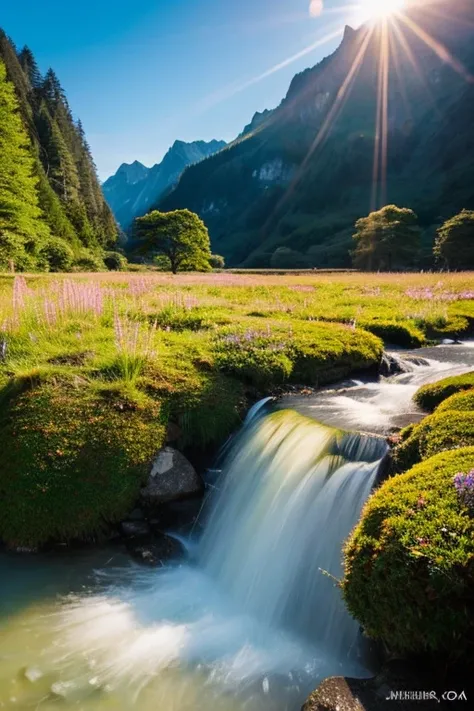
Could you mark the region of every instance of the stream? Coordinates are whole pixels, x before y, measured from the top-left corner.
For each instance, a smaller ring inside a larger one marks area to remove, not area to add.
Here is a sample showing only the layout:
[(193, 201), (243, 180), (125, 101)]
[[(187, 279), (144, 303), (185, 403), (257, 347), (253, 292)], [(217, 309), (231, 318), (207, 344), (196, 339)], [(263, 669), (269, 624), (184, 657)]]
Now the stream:
[(116, 546), (31, 556), (0, 553), (0, 709), (104, 711), (296, 711), (322, 678), (333, 675), (370, 676), (373, 670), (370, 650), (343, 606), (335, 580), (341, 575), (341, 546), (359, 517), (388, 449), (383, 435), (422, 417), (411, 399), (421, 385), (474, 369), (473, 343), (419, 350), (411, 354), (424, 362), (410, 360), (408, 352), (396, 354), (406, 372), (376, 381), (352, 380), (310, 396), (292, 396), (253, 411), (219, 463), (221, 471), (202, 512), (202, 536), (190, 546), (190, 559), (173, 561), (163, 569), (140, 568)]

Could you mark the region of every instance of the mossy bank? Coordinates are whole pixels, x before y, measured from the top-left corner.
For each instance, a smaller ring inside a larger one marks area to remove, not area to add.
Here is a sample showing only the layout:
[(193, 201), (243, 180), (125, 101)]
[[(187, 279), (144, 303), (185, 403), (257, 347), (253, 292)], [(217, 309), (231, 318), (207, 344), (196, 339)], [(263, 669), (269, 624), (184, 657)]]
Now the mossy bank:
[(341, 588), (349, 610), (363, 626), (368, 635), (384, 642), (391, 651), (403, 655), (429, 655), (439, 668), (468, 668), (474, 658), (474, 388), (473, 372), (422, 387), (414, 399), (432, 412), (421, 423), (405, 428), (393, 453), (395, 474), (374, 493), (364, 509), (361, 520), (347, 543), (345, 551), (345, 573)]

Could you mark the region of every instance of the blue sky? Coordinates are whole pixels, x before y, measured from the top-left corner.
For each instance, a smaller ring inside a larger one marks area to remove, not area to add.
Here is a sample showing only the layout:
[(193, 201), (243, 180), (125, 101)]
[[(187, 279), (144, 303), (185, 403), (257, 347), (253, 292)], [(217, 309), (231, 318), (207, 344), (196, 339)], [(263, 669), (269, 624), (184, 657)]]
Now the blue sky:
[[(23, 0), (3, 4), (0, 22), (19, 47), (27, 43), (35, 54), (43, 71), (52, 65), (62, 82), (74, 113), (82, 119), (101, 178), (105, 179), (122, 163), (137, 159), (148, 165), (158, 162), (174, 140), (220, 139), (232, 140), (257, 111), (276, 106), (284, 96), (295, 73), (318, 62), (339, 44), (344, 24), (355, 20), (353, 9), (341, 10), (348, 0), (324, 0), (324, 13), (311, 17), (309, 0), (82, 0), (76, 3), (62, 0)], [(333, 38), (270, 75), (267, 71), (327, 36)], [(260, 81), (252, 81), (264, 74)]]

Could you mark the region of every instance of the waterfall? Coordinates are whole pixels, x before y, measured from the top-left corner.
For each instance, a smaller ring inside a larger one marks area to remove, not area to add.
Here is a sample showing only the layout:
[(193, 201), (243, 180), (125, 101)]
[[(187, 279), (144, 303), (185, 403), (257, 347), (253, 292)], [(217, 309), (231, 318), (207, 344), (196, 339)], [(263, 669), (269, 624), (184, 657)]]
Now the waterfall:
[[(371, 490), (387, 447), (382, 438), (346, 434), (289, 410), (269, 412), (264, 408), (257, 408), (227, 449), (220, 478), (205, 508), (204, 530), (194, 562), (185, 562), (156, 571), (132, 568), (128, 577), (114, 578), (103, 594), (70, 599), (59, 614), (51, 664), (61, 673), (62, 684), (72, 684), (75, 699), (93, 684), (130, 695), (129, 707), (143, 703), (141, 696), (153, 687), (153, 704), (160, 702), (167, 711), (180, 711), (184, 690), (199, 683), (218, 695), (205, 708), (262, 711), (294, 711), (321, 678), (334, 674), (366, 675), (358, 627), (345, 610), (336, 581), (341, 575), (342, 544), (352, 529)], [(222, 700), (233, 698), (231, 708)]]
[(333, 656), (345, 656), (355, 645), (359, 629), (345, 609), (333, 579), (341, 577), (342, 545), (359, 517), (362, 507), (370, 492), (387, 447), (383, 439), (343, 434), (291, 411), (280, 411), (261, 418), (247, 426), (228, 456), (219, 491), (212, 502), (211, 512), (201, 544), (199, 561), (205, 571), (250, 614), (272, 627), (281, 627), (325, 649)]

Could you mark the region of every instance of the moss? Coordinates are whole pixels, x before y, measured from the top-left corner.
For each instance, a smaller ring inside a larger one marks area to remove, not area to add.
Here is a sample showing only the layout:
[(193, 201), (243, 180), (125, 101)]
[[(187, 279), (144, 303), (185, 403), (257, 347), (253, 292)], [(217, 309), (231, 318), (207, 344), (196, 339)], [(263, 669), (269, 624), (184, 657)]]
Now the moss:
[(426, 411), (431, 412), (435, 410), (444, 400), (457, 393), (474, 388), (474, 371), (463, 375), (450, 377), (430, 385), (426, 385), (419, 389), (414, 398), (416, 404)]
[(474, 388), (451, 396), (441, 403), (435, 412), (443, 412), (451, 410), (458, 411), (472, 411), (474, 414)]
[(474, 650), (474, 519), (471, 511), (461, 504), (452, 479), (459, 472), (469, 472), (474, 466), (474, 446), (438, 455), (416, 466), (408, 472), (387, 481), (371, 498), (364, 509), (361, 520), (345, 547), (345, 571), (342, 587), (344, 598), (351, 613), (362, 625), (371, 637), (385, 641), (392, 649), (401, 653), (433, 652), (443, 659), (454, 661), (459, 658), (472, 659)]
[(428, 338), (432, 340), (440, 340), (446, 338), (457, 338), (469, 332), (471, 328), (471, 323), (468, 318), (454, 315), (447, 318), (440, 318), (436, 320), (425, 320), (421, 325)]
[(374, 367), (380, 362), (384, 346), (378, 338), (363, 331), (339, 324), (287, 321), (269, 321), (266, 328), (262, 329), (260, 322), (248, 319), (242, 326), (225, 328), (214, 340), (214, 350), (217, 366), (225, 372), (233, 375), (259, 388), (267, 388), (289, 381), (314, 385), (321, 385), (338, 379), (358, 370)]
[(408, 437), (402, 433), (402, 443), (394, 450), (394, 463), (397, 471), (405, 471), (415, 464), (440, 452), (462, 447), (474, 445), (474, 418), (471, 412), (444, 411), (435, 413), (427, 417), (419, 424), (412, 429)]
[(198, 387), (185, 393), (181, 393), (170, 401), (170, 418), (178, 423), (182, 431), (182, 436), (179, 443), (182, 448), (190, 447), (197, 448), (204, 450), (210, 446), (217, 447), (224, 443), (228, 436), (240, 426), (247, 404), (245, 390), (242, 384), (220, 373), (209, 373), (201, 381)]
[(51, 539), (64, 540), (97, 534), (108, 522), (118, 521), (135, 501), (148, 472), (150, 461), (165, 440), (165, 422), (158, 404), (138, 402), (123, 391), (119, 395), (110, 391), (102, 394), (83, 381), (56, 378), (38, 384), (18, 395), (0, 410), (0, 448), (2, 452), (0, 537), (10, 545), (39, 545)]
[(416, 348), (421, 347), (426, 344), (425, 334), (410, 321), (399, 322), (389, 321), (374, 320), (372, 321), (364, 321), (360, 323), (360, 327), (374, 334), (383, 340), (387, 344), (410, 348)]

